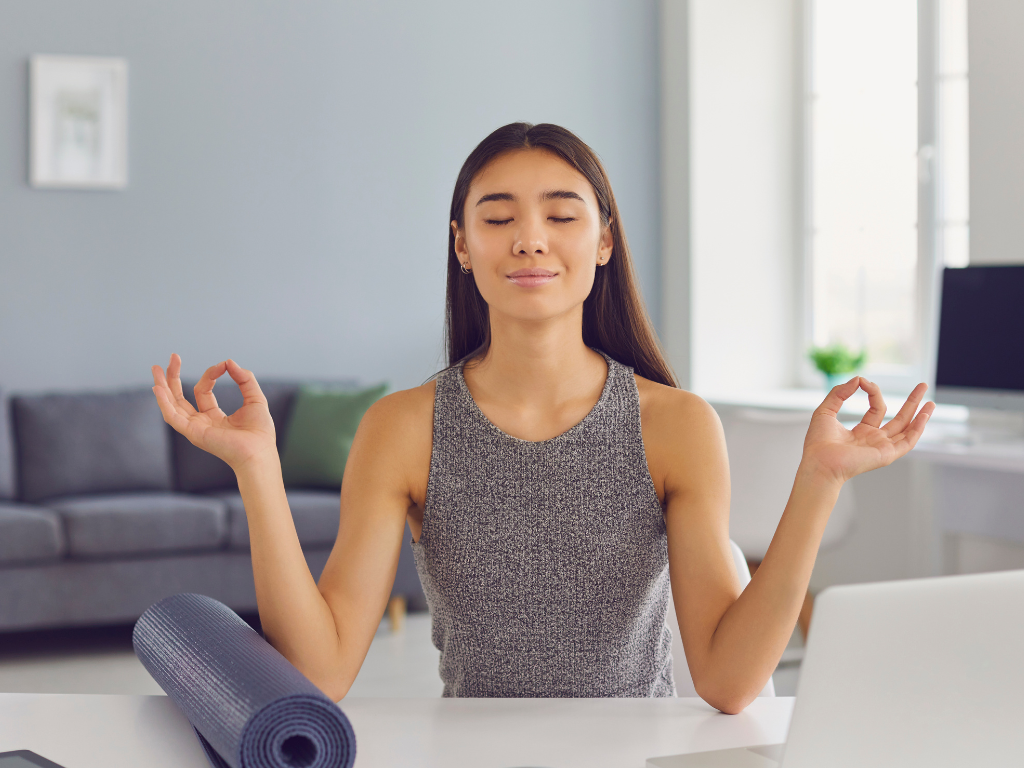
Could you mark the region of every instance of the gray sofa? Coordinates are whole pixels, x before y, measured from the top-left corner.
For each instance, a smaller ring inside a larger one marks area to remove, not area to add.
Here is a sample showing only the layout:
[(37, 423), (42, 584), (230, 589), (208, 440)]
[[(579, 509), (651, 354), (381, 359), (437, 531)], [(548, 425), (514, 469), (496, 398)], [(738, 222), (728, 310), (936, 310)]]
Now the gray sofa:
[[(130, 622), (161, 597), (184, 591), (208, 594), (240, 612), (255, 612), (256, 604), (246, 519), (232, 470), (222, 461), (194, 447), (164, 423), (150, 388), (114, 392), (0, 397), (0, 631)], [(287, 493), (299, 539), (313, 575), (318, 578), (336, 538), (339, 516), (339, 494), (335, 489), (287, 488)], [(425, 610), (425, 602), (413, 561), (407, 528), (391, 597), (405, 597), (411, 610)], [(262, 384), (282, 442), (298, 385), (292, 381)], [(241, 404), (238, 388), (224, 381), (216, 392), (222, 408), (229, 414)]]

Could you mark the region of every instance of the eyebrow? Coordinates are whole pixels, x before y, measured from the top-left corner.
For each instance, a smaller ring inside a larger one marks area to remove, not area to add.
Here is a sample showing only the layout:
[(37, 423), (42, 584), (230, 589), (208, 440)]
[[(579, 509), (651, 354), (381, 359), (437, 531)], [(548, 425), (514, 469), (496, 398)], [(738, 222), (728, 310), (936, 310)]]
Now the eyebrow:
[(505, 192), (501, 193), (493, 193), (482, 196), (476, 204), (478, 206), (486, 202), (495, 201), (505, 201), (514, 202), (517, 200), (516, 196), (510, 193)]
[[(568, 190), (553, 190), (545, 192), (541, 195), (541, 200), (562, 199), (571, 199), (586, 202), (578, 193)], [(484, 203), (494, 201), (502, 201), (515, 202), (519, 199), (514, 195), (506, 192), (488, 194), (481, 197), (476, 204), (478, 206)]]
[(571, 199), (578, 200), (581, 202), (585, 202), (581, 196), (575, 192), (566, 190), (555, 190), (543, 193), (542, 199), (546, 200), (555, 199)]

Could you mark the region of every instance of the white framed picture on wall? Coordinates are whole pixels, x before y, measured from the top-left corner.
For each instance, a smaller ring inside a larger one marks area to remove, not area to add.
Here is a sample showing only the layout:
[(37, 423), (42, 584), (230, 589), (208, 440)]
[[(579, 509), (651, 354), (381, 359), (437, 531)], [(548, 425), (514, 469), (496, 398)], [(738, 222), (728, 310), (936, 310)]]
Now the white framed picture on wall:
[(33, 187), (69, 189), (119, 189), (127, 186), (127, 61), (120, 58), (36, 55), (30, 61), (31, 120), (30, 131), (30, 182)]

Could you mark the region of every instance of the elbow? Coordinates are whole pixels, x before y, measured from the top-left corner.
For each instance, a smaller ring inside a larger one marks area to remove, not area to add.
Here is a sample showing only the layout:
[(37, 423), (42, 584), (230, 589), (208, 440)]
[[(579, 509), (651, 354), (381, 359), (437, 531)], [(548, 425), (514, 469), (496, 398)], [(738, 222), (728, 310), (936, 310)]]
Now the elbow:
[(749, 705), (750, 701), (744, 698), (734, 697), (701, 697), (709, 704), (725, 714), (732, 715), (739, 714)]
[(751, 692), (749, 686), (740, 685), (733, 681), (716, 682), (712, 681), (702, 681), (698, 683), (695, 679), (694, 686), (699, 696), (707, 703), (725, 714), (733, 715), (741, 712), (756, 698), (760, 688)]
[(265, 634), (266, 641), (279, 652), (298, 671), (332, 701), (337, 702), (346, 696), (359, 669), (350, 670), (339, 653), (322, 654), (317, 658), (301, 657), (296, 650), (283, 647), (270, 636)]
[(345, 697), (350, 689), (350, 685), (341, 685), (336, 681), (322, 681), (314, 683), (326, 696), (336, 703)]
[(321, 692), (333, 701), (337, 703), (347, 695), (351, 687), (353, 680), (347, 676), (339, 674), (317, 674), (304, 670), (300, 667), (297, 667)]
[(333, 667), (314, 669), (305, 669), (300, 666), (296, 665), (297, 669), (305, 675), (320, 691), (334, 702), (338, 702), (347, 695), (354, 681), (355, 674), (346, 674), (343, 670)]
[(305, 677), (325, 695), (336, 703), (346, 696), (354, 680), (354, 675), (343, 674), (340, 670), (327, 666), (318, 667), (304, 662), (298, 659), (290, 658), (284, 657)]

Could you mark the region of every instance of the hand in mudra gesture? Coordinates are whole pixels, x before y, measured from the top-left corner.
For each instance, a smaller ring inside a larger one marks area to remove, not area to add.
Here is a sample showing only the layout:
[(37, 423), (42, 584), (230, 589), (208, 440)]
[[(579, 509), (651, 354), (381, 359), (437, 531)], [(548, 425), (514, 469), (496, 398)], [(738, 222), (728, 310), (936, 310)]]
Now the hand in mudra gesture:
[[(918, 413), (917, 408), (928, 386), (924, 383), (918, 384), (910, 394), (897, 415), (886, 424), (882, 425), (886, 407), (878, 385), (862, 377), (854, 377), (849, 381), (834, 387), (812, 416), (804, 444), (803, 461), (829, 478), (841, 483), (859, 474), (888, 465), (911, 450), (918, 441), (935, 406), (933, 402), (927, 402)], [(864, 389), (869, 399), (869, 409), (860, 422), (851, 429), (847, 429), (838, 421), (838, 413), (844, 402), (860, 388)]]
[[(276, 448), (275, 429), (266, 400), (253, 374), (230, 359), (209, 367), (194, 388), (197, 407), (193, 407), (184, 396), (180, 377), (181, 359), (177, 354), (172, 354), (166, 374), (158, 364), (152, 367), (154, 382), (153, 390), (165, 421), (193, 444), (225, 461), (235, 470), (251, 459)], [(235, 381), (243, 396), (243, 405), (231, 415), (225, 414), (219, 407), (213, 391), (216, 380), (226, 372)]]

